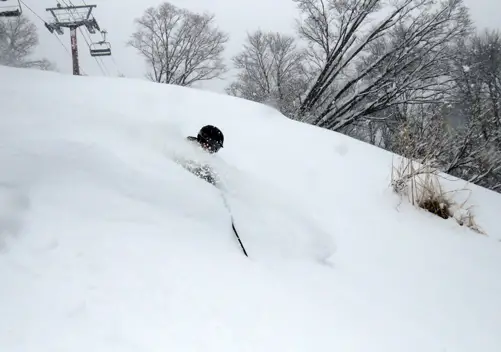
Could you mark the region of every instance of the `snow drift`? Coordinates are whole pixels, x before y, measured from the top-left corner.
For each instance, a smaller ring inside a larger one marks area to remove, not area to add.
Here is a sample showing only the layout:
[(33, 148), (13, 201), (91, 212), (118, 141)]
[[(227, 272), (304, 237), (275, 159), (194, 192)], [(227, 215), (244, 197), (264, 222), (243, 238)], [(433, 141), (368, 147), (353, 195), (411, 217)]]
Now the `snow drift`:
[[(0, 247), (0, 277), (2, 284), (0, 303), (0, 347), (2, 351), (315, 351), (322, 350), (359, 351), (500, 351), (501, 308), (501, 227), (498, 220), (501, 196), (470, 184), (477, 221), (488, 235), (483, 237), (451, 220), (444, 220), (403, 203), (389, 188), (392, 154), (333, 132), (291, 121), (269, 107), (213, 93), (134, 80), (66, 76), (52, 73), (0, 67)], [(180, 157), (208, 162), (218, 171), (237, 227), (250, 257), (242, 254), (232, 232), (230, 218), (219, 190), (189, 173), (176, 162)], [(192, 135), (204, 124), (216, 124), (225, 133), (225, 147), (217, 156), (207, 156), (185, 142), (185, 136)]]

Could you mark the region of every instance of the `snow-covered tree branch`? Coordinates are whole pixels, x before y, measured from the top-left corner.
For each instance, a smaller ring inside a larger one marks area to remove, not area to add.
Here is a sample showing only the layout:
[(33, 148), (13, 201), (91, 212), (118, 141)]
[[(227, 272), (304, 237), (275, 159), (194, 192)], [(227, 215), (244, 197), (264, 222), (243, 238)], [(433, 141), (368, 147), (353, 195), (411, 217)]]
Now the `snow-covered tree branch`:
[[(470, 23), (467, 12), (461, 0), (443, 0), (438, 3), (433, 0), (396, 0), (390, 5), (380, 0), (296, 0), (303, 15), (303, 25), (300, 29), (300, 33), (310, 46), (324, 51), (326, 59), (301, 106), (300, 113), (305, 121), (334, 130), (340, 130), (362, 118), (373, 115), (394, 105), (423, 101), (428, 102), (435, 101), (446, 83), (447, 71), (444, 62), (447, 58), (447, 45), (470, 31)], [(328, 13), (329, 20), (325, 20), (323, 13)]]

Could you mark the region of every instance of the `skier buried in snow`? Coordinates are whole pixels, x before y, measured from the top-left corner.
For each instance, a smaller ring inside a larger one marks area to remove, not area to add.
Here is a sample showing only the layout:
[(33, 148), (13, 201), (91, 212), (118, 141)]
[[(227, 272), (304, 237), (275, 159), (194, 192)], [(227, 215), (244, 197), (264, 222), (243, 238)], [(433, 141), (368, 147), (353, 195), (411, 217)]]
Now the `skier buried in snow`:
[[(211, 125), (203, 126), (196, 137), (190, 136), (186, 138), (210, 154), (215, 154), (223, 147), (224, 137), (222, 132), (216, 127)], [(219, 188), (218, 185), (219, 181), (211, 168), (207, 165), (200, 166), (195, 163), (191, 162), (188, 164), (182, 165), (197, 176)], [(232, 229), (240, 245), (245, 256), (249, 256), (248, 255), (236, 229), (234, 223), (233, 216), (223, 193), (220, 193), (230, 214)]]
[[(220, 129), (211, 125), (207, 125), (202, 127), (198, 133), (197, 137), (189, 136), (187, 139), (203, 149), (205, 151), (211, 154), (217, 153), (223, 146), (224, 140), (224, 136)], [(199, 166), (201, 165), (187, 165), (188, 169), (197, 176), (214, 185), (218, 184), (217, 183), (217, 178), (211, 168), (207, 165)]]

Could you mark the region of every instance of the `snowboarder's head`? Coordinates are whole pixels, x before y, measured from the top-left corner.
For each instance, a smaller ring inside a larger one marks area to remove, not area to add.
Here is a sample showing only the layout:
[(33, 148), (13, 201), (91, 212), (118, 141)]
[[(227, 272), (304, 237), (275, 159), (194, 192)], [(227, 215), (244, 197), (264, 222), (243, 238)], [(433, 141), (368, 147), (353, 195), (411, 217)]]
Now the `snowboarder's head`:
[(198, 143), (207, 151), (210, 153), (215, 153), (219, 151), (223, 146), (224, 140), (224, 136), (220, 129), (214, 126), (210, 125), (205, 125), (207, 126), (202, 127), (199, 132), (197, 136)]

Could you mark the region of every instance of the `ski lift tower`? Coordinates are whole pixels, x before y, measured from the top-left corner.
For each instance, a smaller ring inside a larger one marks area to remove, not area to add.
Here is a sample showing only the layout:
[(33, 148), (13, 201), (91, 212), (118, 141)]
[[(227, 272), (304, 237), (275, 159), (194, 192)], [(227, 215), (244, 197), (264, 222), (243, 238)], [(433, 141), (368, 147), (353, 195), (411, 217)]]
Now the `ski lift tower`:
[(57, 5), (55, 8), (49, 8), (45, 9), (52, 14), (54, 21), (46, 24), (47, 29), (52, 33), (55, 31), (60, 35), (64, 35), (63, 28), (69, 28), (70, 30), (72, 56), (73, 70), (73, 75), (80, 75), (80, 71), (78, 57), (77, 36), (76, 29), (84, 25), (91, 34), (101, 30), (100, 29), (95, 19), (92, 15), (92, 10), (98, 6), (96, 5), (66, 6)]

